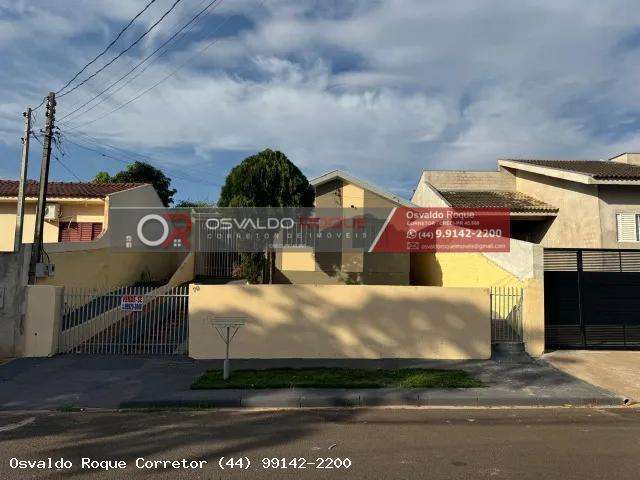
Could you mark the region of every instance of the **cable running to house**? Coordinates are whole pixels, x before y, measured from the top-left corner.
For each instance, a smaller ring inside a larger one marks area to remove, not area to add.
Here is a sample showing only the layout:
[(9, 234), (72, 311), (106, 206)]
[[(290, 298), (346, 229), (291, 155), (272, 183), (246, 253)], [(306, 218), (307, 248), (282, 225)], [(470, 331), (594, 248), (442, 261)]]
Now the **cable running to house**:
[(175, 8), (182, 0), (175, 0), (171, 7), (149, 28), (135, 40), (135, 41), (109, 61), (93, 73), (67, 91), (62, 93), (58, 96), (59, 98), (63, 97), (76, 90), (103, 71), (130, 50), (159, 25)]
[[(196, 21), (215, 4), (219, 2), (222, 3), (223, 0), (212, 0), (197, 14), (157, 48), (140, 62), (122, 76), (82, 105), (60, 118), (59, 120), (62, 120), (68, 117), (104, 94), (131, 74), (171, 42), (184, 30), (189, 27), (192, 23)], [(65, 92), (69, 93), (70, 91)]]
[[(90, 112), (103, 103), (111, 98), (126, 86), (139, 77), (156, 62), (164, 56), (194, 28), (197, 24), (197, 22), (193, 22), (188, 29), (180, 34), (180, 38), (177, 38), (174, 45), (170, 45), (161, 53), (151, 61), (135, 75), (129, 78), (118, 87), (107, 95), (100, 97), (102, 93), (106, 93), (113, 86), (118, 83), (121, 79), (120, 79), (108, 87), (105, 91), (100, 94), (81, 104), (79, 102), (71, 107), (72, 111), (60, 118), (61, 121), (73, 115), (99, 98), (99, 101), (89, 108), (75, 116), (76, 119)], [(61, 124), (65, 124), (75, 119), (73, 118), (68, 119), (70, 120), (58, 122)], [(223, 1), (222, 0), (212, 8), (215, 9)], [(202, 0), (199, 5), (200, 6), (208, 0)]]
[(107, 52), (122, 36), (135, 22), (138, 18), (144, 14), (157, 0), (150, 0), (144, 7), (141, 11), (140, 11), (130, 20), (128, 24), (123, 27), (113, 40), (97, 55), (91, 60), (81, 69), (61, 88), (55, 94), (59, 94), (81, 75), (87, 68), (93, 64)]

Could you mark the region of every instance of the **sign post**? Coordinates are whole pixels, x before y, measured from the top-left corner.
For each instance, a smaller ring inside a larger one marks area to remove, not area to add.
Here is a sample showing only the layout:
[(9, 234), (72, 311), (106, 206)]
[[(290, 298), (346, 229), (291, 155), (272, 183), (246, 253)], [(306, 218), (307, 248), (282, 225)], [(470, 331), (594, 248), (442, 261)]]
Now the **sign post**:
[(216, 319), (214, 318), (211, 322), (218, 334), (225, 344), (225, 358), (223, 366), (223, 379), (226, 380), (230, 377), (230, 361), (229, 357), (230, 349), (230, 343), (237, 333), (240, 327), (245, 324), (246, 318), (242, 317), (221, 317)]

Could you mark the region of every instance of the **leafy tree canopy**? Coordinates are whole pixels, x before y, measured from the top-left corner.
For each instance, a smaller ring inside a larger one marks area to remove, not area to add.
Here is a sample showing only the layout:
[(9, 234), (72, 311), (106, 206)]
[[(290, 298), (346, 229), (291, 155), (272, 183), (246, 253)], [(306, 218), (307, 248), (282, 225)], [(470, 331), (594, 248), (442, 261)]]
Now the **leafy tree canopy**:
[(180, 208), (195, 208), (214, 207), (215, 205), (214, 203), (202, 200), (193, 201), (191, 200), (182, 200), (176, 203), (175, 207)]
[(177, 190), (170, 188), (171, 184), (171, 179), (165, 175), (162, 171), (147, 163), (137, 161), (128, 165), (126, 170), (121, 171), (112, 176), (105, 172), (100, 172), (94, 177), (94, 182), (101, 183), (149, 183), (154, 187), (165, 207), (170, 205), (173, 201), (173, 196)]
[(222, 207), (309, 207), (313, 206), (315, 195), (314, 189), (305, 176), (282, 152), (266, 149), (244, 160), (229, 173), (222, 188), (218, 205)]

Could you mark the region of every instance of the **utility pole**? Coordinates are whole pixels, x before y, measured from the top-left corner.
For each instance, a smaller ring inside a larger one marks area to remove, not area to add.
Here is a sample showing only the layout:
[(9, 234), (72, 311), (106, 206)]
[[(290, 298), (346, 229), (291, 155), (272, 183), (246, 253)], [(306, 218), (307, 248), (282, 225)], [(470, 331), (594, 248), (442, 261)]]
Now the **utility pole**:
[(45, 128), (39, 185), (39, 189), (34, 237), (31, 255), (29, 273), (29, 284), (35, 284), (36, 274), (36, 265), (41, 259), (43, 239), (44, 218), (47, 192), (53, 130), (55, 119), (55, 113), (56, 101), (54, 92), (49, 92), (46, 104), (46, 114)]
[(23, 228), (26, 190), (28, 170), (29, 151), (31, 128), (31, 120), (32, 112), (31, 108), (27, 108), (27, 111), (23, 113), (25, 126), (24, 127), (24, 135), (22, 139), (22, 152), (20, 174), (20, 180), (18, 192), (15, 233), (14, 246), (14, 251), (18, 252), (21, 248), (23, 233)]

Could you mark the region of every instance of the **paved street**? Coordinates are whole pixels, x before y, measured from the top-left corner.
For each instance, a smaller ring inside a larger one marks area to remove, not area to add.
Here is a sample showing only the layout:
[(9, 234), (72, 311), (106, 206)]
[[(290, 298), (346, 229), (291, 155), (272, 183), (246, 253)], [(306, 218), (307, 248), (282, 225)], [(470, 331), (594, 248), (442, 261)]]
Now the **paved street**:
[[(9, 480), (23, 478), (59, 478), (60, 472), (46, 469), (16, 470), (10, 467), (12, 457), (24, 461), (52, 458), (53, 463), (63, 457), (74, 465), (63, 469), (67, 478), (152, 478), (156, 479), (227, 478), (249, 478), (452, 479), (514, 478), (519, 480), (548, 478), (571, 479), (636, 479), (640, 466), (640, 410), (627, 409), (494, 409), (490, 410), (362, 409), (253, 411), (103, 413), (0, 413), (0, 478)], [(82, 456), (97, 461), (126, 461), (127, 468), (105, 471), (79, 468)], [(247, 471), (220, 469), (218, 462), (221, 457), (238, 459), (246, 456), (252, 463)], [(156, 460), (175, 461), (178, 468), (142, 469), (134, 467), (138, 457), (144, 466)], [(289, 469), (263, 469), (262, 458), (286, 460)], [(319, 458), (339, 459), (342, 469), (318, 469)], [(303, 465), (301, 458), (307, 459), (306, 469), (292, 469), (290, 460), (296, 459), (298, 466)], [(182, 468), (201, 461), (206, 461), (202, 469)], [(350, 469), (343, 468), (350, 460)]]

